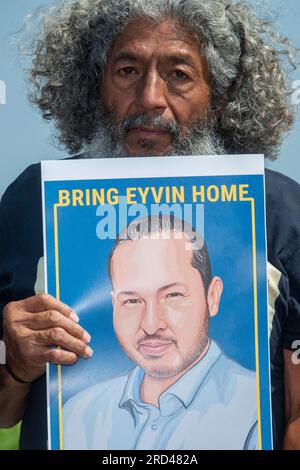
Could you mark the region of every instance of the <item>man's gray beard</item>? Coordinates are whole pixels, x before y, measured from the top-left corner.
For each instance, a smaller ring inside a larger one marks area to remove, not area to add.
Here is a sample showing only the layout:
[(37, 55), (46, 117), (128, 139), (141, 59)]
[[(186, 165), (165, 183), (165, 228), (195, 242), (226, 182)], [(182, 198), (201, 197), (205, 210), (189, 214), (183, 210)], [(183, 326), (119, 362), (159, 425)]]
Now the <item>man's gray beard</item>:
[[(148, 367), (141, 363), (138, 363), (135, 356), (125, 345), (121, 344), (122, 348), (126, 354), (131, 360), (139, 365), (144, 371), (148, 375), (154, 378), (169, 378), (174, 377), (180, 374), (185, 371), (189, 370), (195, 361), (202, 355), (210, 341), (209, 334), (209, 314), (208, 307), (205, 316), (205, 320), (196, 342), (196, 345), (186, 353), (179, 365), (175, 367), (171, 364), (165, 367), (155, 367), (155, 363), (152, 367)], [(149, 355), (149, 359), (154, 362), (160, 359), (156, 356)], [(159, 340), (159, 335), (155, 335)]]
[[(208, 112), (203, 118), (192, 124), (188, 131), (184, 136), (180, 126), (176, 121), (168, 122), (159, 117), (150, 117), (142, 114), (138, 115), (129, 116), (117, 124), (108, 114), (103, 113), (98, 118), (97, 129), (90, 143), (84, 147), (84, 158), (115, 158), (128, 157), (133, 156), (125, 149), (124, 142), (127, 134), (130, 129), (143, 126), (150, 126), (160, 130), (164, 130), (170, 133), (173, 143), (172, 147), (165, 155), (173, 156), (188, 155), (222, 155), (226, 154), (225, 148), (221, 139), (216, 132), (216, 120), (212, 113)], [(144, 148), (143, 156), (153, 156), (151, 149), (151, 141), (145, 141), (140, 143)]]

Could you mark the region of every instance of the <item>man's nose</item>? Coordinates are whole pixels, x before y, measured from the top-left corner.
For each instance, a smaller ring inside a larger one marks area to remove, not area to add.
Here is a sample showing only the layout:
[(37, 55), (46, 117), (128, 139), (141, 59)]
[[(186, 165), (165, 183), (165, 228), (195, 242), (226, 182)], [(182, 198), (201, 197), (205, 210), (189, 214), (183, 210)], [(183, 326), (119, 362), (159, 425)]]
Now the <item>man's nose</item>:
[(167, 107), (166, 96), (166, 90), (167, 86), (164, 80), (157, 71), (148, 71), (140, 81), (138, 85), (136, 101), (137, 106), (140, 110), (147, 111), (154, 111), (158, 114), (162, 114)]
[(158, 330), (166, 328), (166, 324), (162, 306), (161, 306), (154, 301), (150, 301), (146, 303), (141, 323), (141, 327), (145, 332), (146, 334), (150, 335), (154, 335)]

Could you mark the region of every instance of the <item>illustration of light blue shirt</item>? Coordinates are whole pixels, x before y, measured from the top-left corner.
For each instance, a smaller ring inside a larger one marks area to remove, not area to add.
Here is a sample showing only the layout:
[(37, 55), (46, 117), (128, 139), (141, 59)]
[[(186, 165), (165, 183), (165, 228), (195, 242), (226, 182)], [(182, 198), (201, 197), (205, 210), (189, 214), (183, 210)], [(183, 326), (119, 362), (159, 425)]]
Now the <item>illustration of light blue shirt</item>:
[(212, 341), (206, 355), (159, 397), (159, 408), (142, 401), (139, 391), (145, 372), (138, 366), (128, 375), (95, 385), (71, 398), (63, 408), (64, 449), (75, 449), (122, 450), (128, 449), (149, 450), (253, 449), (257, 448), (257, 425), (256, 382), (254, 373), (244, 368), (224, 355), (216, 343)]

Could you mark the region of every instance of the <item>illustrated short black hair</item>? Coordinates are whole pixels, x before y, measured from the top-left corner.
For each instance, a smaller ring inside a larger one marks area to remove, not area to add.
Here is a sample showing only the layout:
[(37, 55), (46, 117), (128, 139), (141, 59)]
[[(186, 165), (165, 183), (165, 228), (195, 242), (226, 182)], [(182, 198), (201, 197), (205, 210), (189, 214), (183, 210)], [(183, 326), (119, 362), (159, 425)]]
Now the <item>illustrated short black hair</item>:
[(112, 280), (111, 269), (111, 264), (114, 254), (119, 246), (129, 242), (151, 237), (151, 235), (172, 233), (184, 234), (186, 237), (186, 241), (190, 244), (192, 252), (192, 260), (191, 264), (199, 273), (202, 279), (206, 294), (207, 294), (212, 278), (211, 264), (209, 255), (207, 245), (203, 237), (198, 233), (194, 229), (190, 223), (175, 216), (172, 214), (162, 214), (149, 216), (136, 219), (125, 227), (118, 236), (109, 254), (107, 265), (110, 279)]

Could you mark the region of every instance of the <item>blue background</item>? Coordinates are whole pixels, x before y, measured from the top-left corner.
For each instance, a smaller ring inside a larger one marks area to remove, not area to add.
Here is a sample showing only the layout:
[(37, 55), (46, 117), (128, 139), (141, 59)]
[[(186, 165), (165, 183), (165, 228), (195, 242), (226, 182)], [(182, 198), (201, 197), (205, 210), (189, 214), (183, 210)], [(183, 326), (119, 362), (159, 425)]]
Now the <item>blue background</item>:
[[(51, 144), (51, 128), (27, 102), (25, 95), (24, 75), (21, 62), (14, 41), (18, 40), (19, 34), (13, 34), (21, 28), (25, 16), (33, 12), (39, 6), (55, 3), (48, 0), (0, 0), (0, 80), (5, 81), (7, 90), (7, 103), (0, 106), (0, 140), (1, 144), (0, 175), (0, 196), (8, 185), (25, 167), (34, 162), (47, 159), (56, 159), (66, 157), (66, 151), (60, 151)], [(264, 5), (265, 10), (278, 12), (278, 22), (280, 30), (292, 40), (300, 48), (299, 28), (300, 20), (300, 2), (293, 0), (268, 0), (256, 2), (260, 5)], [(300, 141), (300, 122), (299, 117), (295, 128), (283, 145), (279, 161), (269, 166), (289, 176), (300, 182), (300, 167), (299, 163)], [(293, 75), (293, 80), (300, 80), (300, 73), (298, 69)]]
[[(112, 322), (111, 287), (107, 272), (107, 258), (114, 240), (99, 240), (96, 235), (96, 227), (99, 219), (96, 215), (96, 207), (68, 207), (58, 208), (58, 224), (61, 300), (71, 306), (79, 316), (81, 325), (88, 330), (92, 337), (93, 358), (89, 360), (80, 360), (75, 366), (62, 368), (63, 384), (63, 403), (76, 393), (100, 381), (123, 375), (135, 366), (124, 354), (115, 336)], [(205, 236), (210, 254), (213, 274), (221, 277), (224, 283), (224, 290), (219, 313), (211, 322), (211, 335), (221, 346), (224, 352), (249, 369), (255, 370), (253, 284), (251, 218), (251, 202), (238, 202), (226, 203), (205, 203)], [(258, 282), (258, 295), (260, 363), (263, 419), (263, 428), (266, 432), (264, 445), (269, 446), (268, 434), (270, 420), (269, 415), (269, 396), (268, 379), (269, 375), (266, 291), (266, 276), (265, 231), (262, 223), (264, 219), (263, 178), (259, 176), (244, 177), (168, 178), (138, 180), (139, 187), (154, 185), (165, 186), (185, 186), (185, 203), (190, 203), (191, 185), (246, 184), (250, 182), (250, 195), (256, 198)], [(53, 206), (58, 200), (58, 189), (117, 188), (122, 196), (129, 183), (124, 180), (108, 181), (90, 181), (56, 182), (46, 183), (47, 258), (48, 268), (48, 292), (55, 296), (55, 276)], [(57, 448), (57, 368), (51, 365), (51, 402), (53, 431), (52, 436), (52, 448)], [(130, 180), (130, 187), (137, 185), (136, 180)]]

